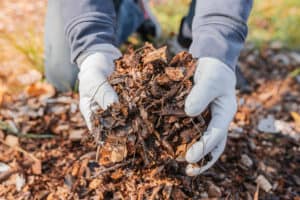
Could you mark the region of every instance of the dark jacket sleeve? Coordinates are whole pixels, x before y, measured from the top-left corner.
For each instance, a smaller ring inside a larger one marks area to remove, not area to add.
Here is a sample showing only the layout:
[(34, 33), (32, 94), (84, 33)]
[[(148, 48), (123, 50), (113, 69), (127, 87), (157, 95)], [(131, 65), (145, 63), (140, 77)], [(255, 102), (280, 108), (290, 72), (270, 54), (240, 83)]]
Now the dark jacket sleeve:
[(97, 51), (97, 50), (101, 44), (116, 44), (116, 26), (116, 18), (114, 5), (112, 0), (62, 0), (63, 14), (64, 23), (65, 27), (65, 34), (66, 38), (69, 43), (71, 51), (71, 61), (74, 63), (80, 54), (83, 53)]
[(248, 32), (247, 25), (247, 21), (253, 4), (252, 0), (197, 0), (195, 14), (192, 27), (193, 37), (193, 41), (190, 48), (190, 52), (197, 58), (206, 57), (211, 57), (216, 58), (228, 65), (228, 66), (234, 70), (237, 62), (238, 57), (243, 46)]

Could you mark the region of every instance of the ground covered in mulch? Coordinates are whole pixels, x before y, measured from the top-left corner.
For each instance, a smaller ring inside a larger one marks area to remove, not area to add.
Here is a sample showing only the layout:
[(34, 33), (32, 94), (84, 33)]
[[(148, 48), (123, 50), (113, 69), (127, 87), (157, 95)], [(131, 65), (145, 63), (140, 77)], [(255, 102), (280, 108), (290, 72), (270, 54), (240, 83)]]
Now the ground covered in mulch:
[(182, 159), (187, 147), (201, 136), (209, 120), (208, 113), (204, 113), (202, 117), (189, 118), (182, 112), (184, 100), (192, 84), (192, 76), (195, 62), (187, 53), (181, 53), (172, 59), (165, 56), (162, 49), (156, 50), (150, 45), (141, 49), (128, 52), (116, 65), (116, 71), (109, 80), (119, 95), (121, 105), (115, 105), (107, 111), (99, 111), (94, 119), (96, 128), (93, 136), (89, 135), (79, 111), (77, 94), (56, 94), (52, 88), (42, 82), (31, 86), (21, 95), (8, 102), (3, 102), (0, 112), (0, 197), (7, 199), (207, 199), (211, 198), (240, 199), (300, 199), (300, 147), (299, 143), (300, 131), (300, 78), (291, 74), (300, 64), (300, 55), (296, 52), (286, 51), (276, 46), (270, 46), (257, 50), (248, 45), (241, 54), (240, 65), (250, 84), (251, 92), (244, 94), (237, 92), (239, 109), (230, 128), (226, 150), (217, 163), (205, 173), (197, 177), (187, 177), (184, 170), (187, 163)]

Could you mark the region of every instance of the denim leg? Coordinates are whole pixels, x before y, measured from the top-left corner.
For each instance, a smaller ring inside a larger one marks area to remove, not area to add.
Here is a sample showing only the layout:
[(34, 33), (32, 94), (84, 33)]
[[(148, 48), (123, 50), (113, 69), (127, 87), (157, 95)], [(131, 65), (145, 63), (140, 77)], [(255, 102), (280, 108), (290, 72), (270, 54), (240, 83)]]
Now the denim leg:
[(61, 7), (62, 0), (48, 0), (48, 4), (46, 17), (45, 28), (45, 36), (44, 40), (45, 44), (45, 74), (47, 81), (51, 83), (59, 91), (69, 91), (73, 89), (77, 79), (78, 69), (76, 65), (70, 62), (70, 49), (68, 44), (65, 38), (63, 22)]
[(121, 0), (117, 11), (117, 40), (119, 45), (120, 45), (127, 40), (130, 35), (135, 32), (142, 23), (144, 20), (144, 16), (143, 12), (137, 3), (136, 3), (132, 0)]
[(190, 29), (192, 29), (192, 26), (193, 18), (195, 14), (196, 0), (192, 0), (192, 2), (190, 4), (189, 10), (187, 16), (185, 17), (186, 21), (187, 22)]
[[(45, 26), (45, 36), (44, 40), (45, 46), (45, 74), (47, 81), (53, 85), (59, 91), (69, 91), (73, 89), (77, 79), (78, 71), (77, 65), (70, 62), (70, 49), (68, 44), (65, 38), (63, 20), (62, 13), (62, 9), (61, 5), (63, 0), (49, 0), (48, 3)], [(143, 12), (137, 4), (132, 0), (118, 0), (119, 3), (117, 11), (118, 18), (117, 27), (117, 36), (119, 45), (126, 41), (129, 36), (134, 33), (144, 20)]]

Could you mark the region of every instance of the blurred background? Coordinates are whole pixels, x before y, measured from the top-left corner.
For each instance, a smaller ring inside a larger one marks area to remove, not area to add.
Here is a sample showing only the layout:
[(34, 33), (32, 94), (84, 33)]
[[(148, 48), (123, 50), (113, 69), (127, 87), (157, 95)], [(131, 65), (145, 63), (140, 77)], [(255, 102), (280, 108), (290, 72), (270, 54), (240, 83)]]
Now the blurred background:
[[(0, 64), (0, 102), (5, 98), (9, 98), (10, 95), (22, 91), (26, 86), (39, 81), (43, 81), (43, 47), (44, 17), (47, 4), (45, 0), (36, 1), (32, 0), (11, 0), (9, 1), (0, 1)], [(249, 30), (248, 43), (252, 44), (258, 49), (262, 48), (267, 45), (273, 45), (279, 48), (288, 49), (296, 51), (300, 49), (300, 39), (299, 35), (300, 19), (300, 0), (268, 0), (270, 1), (256, 0), (249, 22)], [(150, 3), (153, 10), (162, 26), (163, 34), (160, 43), (164, 43), (173, 35), (177, 33), (182, 16), (186, 14), (190, 0), (175, 0), (171, 1), (163, 0), (151, 0)], [(132, 36), (129, 40), (133, 43), (139, 43), (140, 39)], [(293, 73), (295, 74), (299, 73), (299, 66)]]

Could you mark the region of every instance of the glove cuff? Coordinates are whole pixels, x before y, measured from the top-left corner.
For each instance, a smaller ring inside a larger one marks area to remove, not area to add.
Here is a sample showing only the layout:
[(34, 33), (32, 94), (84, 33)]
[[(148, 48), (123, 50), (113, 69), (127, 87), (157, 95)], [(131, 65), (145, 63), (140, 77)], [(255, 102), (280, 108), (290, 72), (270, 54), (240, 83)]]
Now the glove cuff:
[(114, 60), (117, 59), (122, 56), (121, 52), (114, 46), (110, 44), (100, 44), (97, 46), (97, 50), (93, 49), (93, 51), (87, 51), (81, 54), (76, 61), (80, 70), (81, 71), (85, 71), (87, 67), (88, 68), (93, 67), (99, 67), (100, 69), (104, 74), (106, 76), (110, 75), (114, 69)]

